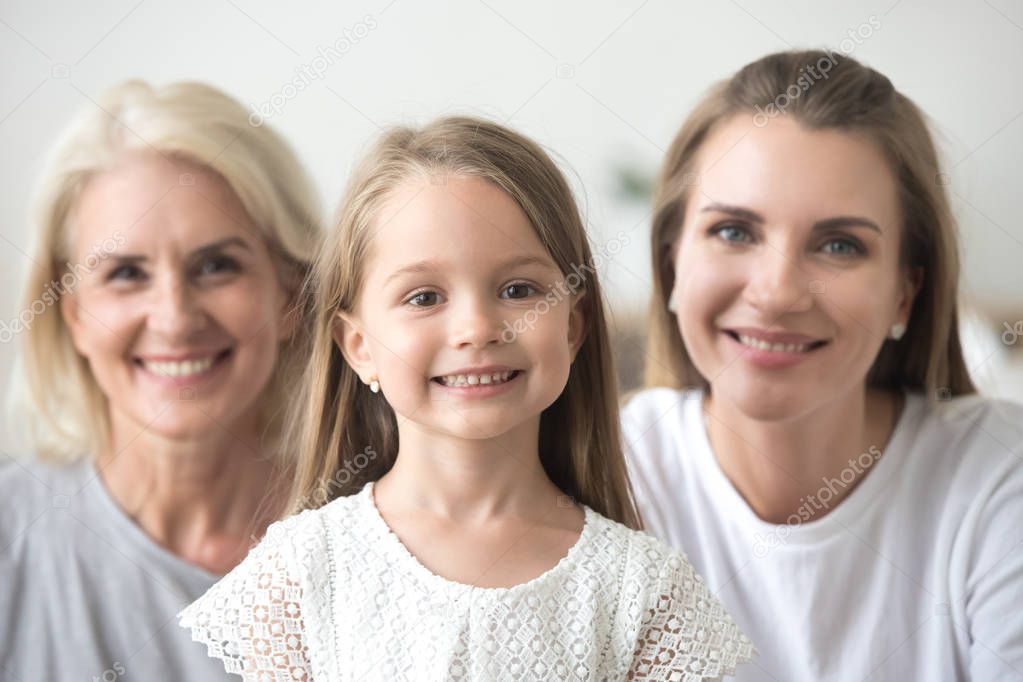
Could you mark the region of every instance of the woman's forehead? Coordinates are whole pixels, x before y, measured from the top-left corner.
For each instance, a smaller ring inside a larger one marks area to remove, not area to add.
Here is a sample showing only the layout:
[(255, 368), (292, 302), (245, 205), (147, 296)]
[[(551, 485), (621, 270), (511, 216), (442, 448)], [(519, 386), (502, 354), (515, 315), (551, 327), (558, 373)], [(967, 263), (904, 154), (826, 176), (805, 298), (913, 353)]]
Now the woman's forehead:
[(769, 222), (807, 224), (841, 215), (862, 215), (881, 225), (892, 225), (898, 222), (898, 187), (889, 165), (879, 148), (864, 137), (833, 129), (809, 130), (787, 117), (773, 119), (764, 127), (753, 126), (745, 117), (737, 117), (708, 138), (699, 153), (695, 175), (691, 180), (690, 217), (715, 204), (745, 207), (761, 215)]

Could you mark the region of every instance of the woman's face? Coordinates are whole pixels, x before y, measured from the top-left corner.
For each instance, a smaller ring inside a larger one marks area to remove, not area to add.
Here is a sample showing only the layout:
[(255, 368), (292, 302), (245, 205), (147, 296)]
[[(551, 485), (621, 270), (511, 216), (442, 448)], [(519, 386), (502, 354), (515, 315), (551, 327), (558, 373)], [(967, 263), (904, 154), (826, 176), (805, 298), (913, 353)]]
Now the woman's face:
[(906, 323), (916, 285), (899, 267), (900, 219), (896, 182), (880, 150), (863, 138), (835, 130), (809, 131), (787, 117), (776, 118), (763, 128), (751, 127), (747, 117), (736, 117), (719, 128), (701, 147), (679, 242), (675, 246), (675, 296), (679, 329), (691, 359), (710, 384), (713, 394), (725, 398), (751, 417), (770, 420), (800, 416), (825, 403), (864, 389), (866, 375), (894, 323)]
[(290, 333), (285, 312), (289, 301), (263, 238), (231, 189), (219, 175), (200, 166), (150, 155), (127, 157), (119, 166), (92, 179), (79, 197), (71, 226), (71, 266), (82, 273), (70, 295), (62, 297), (61, 308), (78, 352), (87, 358), (94, 376), (109, 401), (113, 428), (132, 435), (146, 429), (172, 439), (196, 439), (213, 429), (244, 436), (233, 428), (254, 415), (260, 395), (274, 370), (280, 341)]

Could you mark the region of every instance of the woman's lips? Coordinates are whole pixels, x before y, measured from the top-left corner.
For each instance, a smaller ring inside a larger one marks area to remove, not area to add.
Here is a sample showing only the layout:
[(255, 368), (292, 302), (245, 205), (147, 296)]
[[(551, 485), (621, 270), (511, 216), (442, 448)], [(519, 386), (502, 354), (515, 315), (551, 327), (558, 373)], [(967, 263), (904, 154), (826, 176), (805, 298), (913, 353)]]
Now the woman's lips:
[(193, 385), (205, 381), (224, 364), (225, 360), (231, 355), (231, 348), (216, 353), (205, 355), (190, 354), (176, 357), (182, 359), (168, 359), (175, 356), (151, 356), (135, 358), (134, 363), (142, 370), (145, 375), (161, 384), (178, 387)]
[(768, 344), (749, 337), (742, 337), (734, 331), (726, 330), (723, 335), (739, 350), (741, 356), (755, 366), (774, 369), (787, 368), (798, 364), (813, 356), (818, 350), (827, 345), (828, 341), (816, 341), (806, 344)]

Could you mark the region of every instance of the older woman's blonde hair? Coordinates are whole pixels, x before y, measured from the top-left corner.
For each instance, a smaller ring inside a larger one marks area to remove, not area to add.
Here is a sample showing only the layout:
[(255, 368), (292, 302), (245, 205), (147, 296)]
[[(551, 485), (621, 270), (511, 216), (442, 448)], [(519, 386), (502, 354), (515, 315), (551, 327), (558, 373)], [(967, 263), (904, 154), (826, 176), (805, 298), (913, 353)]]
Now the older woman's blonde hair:
[[(28, 439), (35, 455), (45, 459), (68, 461), (95, 454), (109, 445), (108, 402), (94, 378), (87, 361), (76, 352), (58, 305), (61, 288), (53, 285), (68, 273), (76, 201), (89, 180), (116, 165), (125, 154), (152, 153), (200, 165), (217, 173), (226, 181), (265, 238), (283, 284), (296, 295), (310, 268), (320, 236), (320, 206), (310, 180), (288, 144), (269, 128), (250, 125), (249, 112), (237, 101), (214, 87), (187, 81), (156, 88), (142, 81), (129, 81), (110, 88), (67, 129), (42, 176), (35, 201), (32, 263), (24, 286), (22, 311), (32, 311), (32, 319), (20, 332), (19, 384), (15, 383), (12, 404), (23, 437)], [(274, 452), (285, 405), (298, 372), (297, 342), (281, 343), (278, 363), (261, 399), (269, 446)]]
[[(676, 278), (670, 252), (681, 234), (695, 161), (702, 145), (720, 125), (738, 115), (749, 116), (753, 125), (762, 125), (770, 115), (786, 115), (809, 129), (837, 129), (861, 135), (879, 146), (894, 172), (902, 216), (900, 254), (901, 266), (909, 271), (921, 268), (923, 277), (902, 339), (885, 341), (866, 378), (867, 387), (919, 389), (938, 400), (975, 392), (963, 356), (958, 333), (957, 295), (960, 269), (956, 226), (944, 186), (938, 156), (923, 114), (912, 101), (896, 90), (887, 77), (845, 55), (822, 51), (790, 51), (769, 55), (745, 66), (731, 78), (713, 87), (684, 122), (664, 160), (655, 194), (651, 242), (654, 288), (649, 318), (645, 386), (708, 388), (708, 383), (693, 364), (682, 341), (675, 317), (666, 306)], [(810, 82), (807, 69), (816, 65), (821, 73), (827, 65), (827, 77)], [(775, 104), (782, 96), (788, 104), (782, 111)]]
[(356, 492), (368, 481), (379, 479), (394, 463), (399, 449), (396, 415), (382, 394), (371, 392), (344, 358), (332, 336), (337, 312), (355, 310), (379, 213), (395, 189), (408, 180), (424, 182), (448, 174), (482, 179), (495, 185), (515, 201), (566, 278), (580, 270), (590, 272), (574, 290), (579, 294), (585, 335), (562, 395), (540, 415), (539, 454), (548, 477), (567, 495), (610, 518), (637, 529), (641, 524), (627, 476), (619, 429), (617, 388), (603, 299), (584, 225), (566, 180), (552, 160), (536, 143), (496, 123), (471, 117), (444, 117), (420, 129), (398, 127), (386, 131), (354, 172), (337, 214), (337, 223), (315, 265), (314, 285), (305, 302), (311, 339), (302, 400), (297, 402), (292, 426), (298, 453), (289, 512), (321, 506), (330, 500)]

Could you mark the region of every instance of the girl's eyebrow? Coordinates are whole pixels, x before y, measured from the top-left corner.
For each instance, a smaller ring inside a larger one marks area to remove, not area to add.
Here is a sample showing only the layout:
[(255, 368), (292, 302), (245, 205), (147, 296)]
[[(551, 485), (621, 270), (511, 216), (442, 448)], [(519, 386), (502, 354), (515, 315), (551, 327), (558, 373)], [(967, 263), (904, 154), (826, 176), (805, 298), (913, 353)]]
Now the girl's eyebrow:
[[(429, 259), (409, 264), (394, 271), (384, 280), (384, 286), (400, 276), (411, 274), (419, 274), (447, 270), (451, 270), (451, 264), (435, 259)], [(530, 255), (523, 255), (508, 260), (498, 265), (498, 270), (504, 270), (531, 265), (536, 265), (557, 270), (558, 268), (548, 259)]]
[[(875, 222), (864, 217), (856, 216), (838, 216), (821, 220), (814, 223), (812, 230), (816, 232), (845, 227), (867, 227), (881, 234), (881, 229)], [(766, 221), (761, 215), (747, 208), (719, 203), (711, 203), (701, 209), (701, 212), (721, 212), (757, 224), (762, 224)]]

